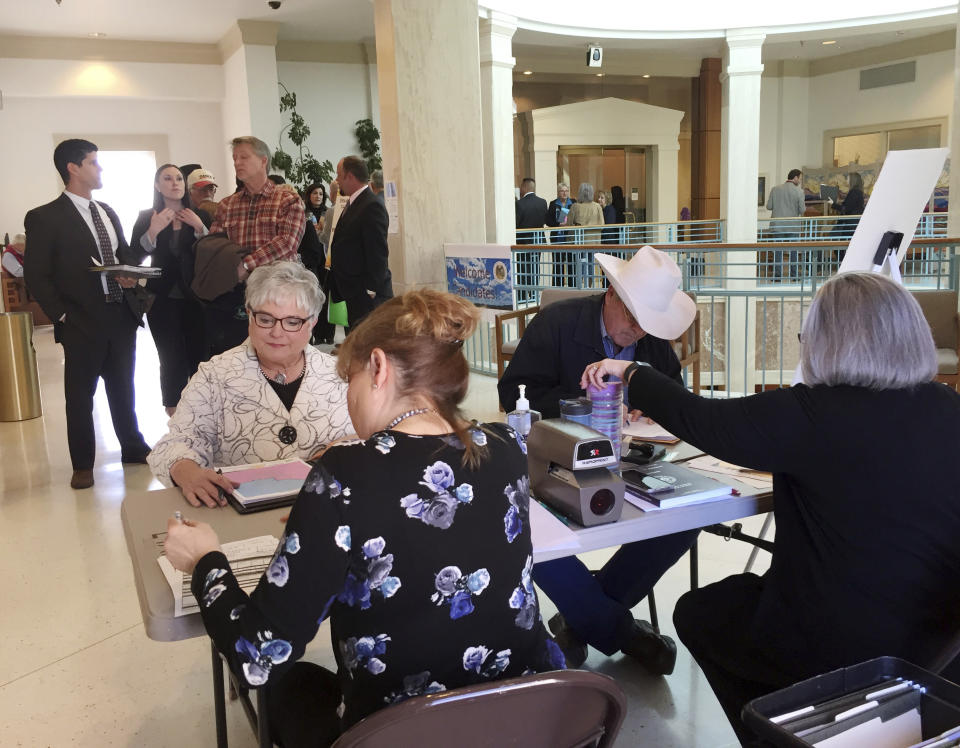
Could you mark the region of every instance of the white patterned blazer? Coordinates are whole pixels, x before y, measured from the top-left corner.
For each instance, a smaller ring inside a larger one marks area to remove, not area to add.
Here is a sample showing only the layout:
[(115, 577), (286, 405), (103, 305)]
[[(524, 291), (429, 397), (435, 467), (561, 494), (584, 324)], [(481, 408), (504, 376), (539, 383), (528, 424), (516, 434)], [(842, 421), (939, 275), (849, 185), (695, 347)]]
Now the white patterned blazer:
[[(169, 422), (169, 431), (153, 448), (147, 459), (153, 474), (166, 486), (171, 486), (170, 469), (177, 460), (189, 459), (204, 467), (231, 466), (299, 457), (305, 459), (330, 442), (354, 431), (347, 410), (347, 385), (335, 372), (335, 358), (306, 346), (306, 371), (289, 413), (260, 372), (257, 358), (249, 340), (202, 364), (183, 391), (175, 414)], [(298, 435), (292, 444), (283, 444), (278, 435), (281, 428), (290, 425)]]

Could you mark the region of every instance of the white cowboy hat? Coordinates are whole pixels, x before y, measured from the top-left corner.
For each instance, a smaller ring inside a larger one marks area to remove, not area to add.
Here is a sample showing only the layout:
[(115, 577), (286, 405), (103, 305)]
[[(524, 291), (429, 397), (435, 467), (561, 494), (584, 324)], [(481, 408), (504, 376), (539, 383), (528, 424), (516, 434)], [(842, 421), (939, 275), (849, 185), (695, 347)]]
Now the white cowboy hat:
[(610, 284), (641, 327), (648, 333), (658, 338), (669, 340), (677, 339), (692, 323), (696, 314), (696, 303), (680, 289), (682, 279), (679, 267), (667, 254), (650, 246), (644, 246), (628, 261), (606, 254), (599, 253), (595, 255)]

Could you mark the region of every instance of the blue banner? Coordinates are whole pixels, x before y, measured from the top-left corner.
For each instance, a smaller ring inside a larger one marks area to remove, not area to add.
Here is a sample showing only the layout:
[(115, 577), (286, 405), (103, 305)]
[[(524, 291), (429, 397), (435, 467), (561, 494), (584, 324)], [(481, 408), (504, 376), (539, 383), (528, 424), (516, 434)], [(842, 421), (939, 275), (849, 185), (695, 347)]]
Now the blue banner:
[(509, 310), (513, 308), (513, 275), (510, 259), (474, 257), (446, 257), (448, 291), (472, 302), (477, 306)]

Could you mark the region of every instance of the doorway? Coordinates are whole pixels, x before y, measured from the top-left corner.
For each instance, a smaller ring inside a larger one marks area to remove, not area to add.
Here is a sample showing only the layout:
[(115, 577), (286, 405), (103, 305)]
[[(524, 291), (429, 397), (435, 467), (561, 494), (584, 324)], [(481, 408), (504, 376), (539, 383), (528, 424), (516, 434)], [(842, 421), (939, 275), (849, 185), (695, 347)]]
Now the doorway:
[(577, 199), (577, 187), (584, 182), (592, 184), (596, 190), (602, 189), (608, 192), (615, 185), (623, 186), (625, 201), (625, 223), (645, 222), (647, 218), (647, 148), (642, 146), (559, 146), (557, 153), (557, 167), (558, 181), (569, 185), (572, 198)]

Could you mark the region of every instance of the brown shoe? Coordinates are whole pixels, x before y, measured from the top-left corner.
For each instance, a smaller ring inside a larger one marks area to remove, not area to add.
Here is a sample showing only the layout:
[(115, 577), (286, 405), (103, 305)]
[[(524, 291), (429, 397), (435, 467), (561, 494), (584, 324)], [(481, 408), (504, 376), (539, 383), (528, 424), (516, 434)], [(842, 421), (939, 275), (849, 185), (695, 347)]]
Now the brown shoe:
[(93, 469), (89, 469), (87, 470), (74, 470), (70, 483), (71, 488), (76, 489), (84, 489), (92, 487), (94, 483)]

